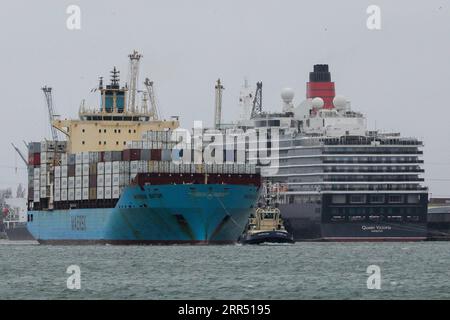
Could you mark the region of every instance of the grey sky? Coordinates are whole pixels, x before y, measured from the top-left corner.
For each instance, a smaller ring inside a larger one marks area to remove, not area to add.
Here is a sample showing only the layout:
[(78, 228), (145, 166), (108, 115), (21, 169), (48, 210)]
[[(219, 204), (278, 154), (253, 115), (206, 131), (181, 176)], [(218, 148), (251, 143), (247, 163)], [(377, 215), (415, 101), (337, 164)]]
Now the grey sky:
[[(49, 125), (41, 87), (45, 84), (53, 86), (57, 111), (65, 117), (75, 117), (81, 100), (97, 103), (98, 95), (90, 93), (100, 75), (108, 76), (109, 71), (114, 64), (121, 70), (124, 81), (127, 73), (127, 54), (136, 49), (142, 52), (141, 77), (148, 75), (155, 81), (155, 89), (164, 116), (180, 115), (184, 127), (190, 128), (196, 119), (212, 124), (215, 80), (220, 76), (224, 85), (224, 119), (237, 119), (239, 90), (246, 76), (252, 84), (263, 80), (263, 103), (266, 110), (280, 109), (279, 91), (288, 85), (296, 91), (295, 103), (299, 103), (305, 96), (305, 83), (314, 63), (329, 63), (337, 91), (351, 100), (353, 108), (367, 114), (369, 126), (397, 131), (424, 139), (427, 183), (433, 196), (450, 195), (450, 135), (448, 94), (450, 82), (450, 4), (445, 0), (422, 1), (310, 1), (232, 1), (205, 0), (191, 1), (16, 1), (2, 2), (0, 13), (1, 48), (0, 52), (3, 124), (1, 128), (0, 188), (26, 181), (25, 169), (15, 173), (14, 166), (24, 167), (9, 145), (11, 141), (23, 146), (22, 140), (41, 140), (44, 136), (49, 137)], [(381, 7), (382, 28), (379, 32), (366, 29), (366, 8), (373, 3)], [(66, 9), (71, 3), (81, 6), (81, 31), (71, 31), (66, 28)]]

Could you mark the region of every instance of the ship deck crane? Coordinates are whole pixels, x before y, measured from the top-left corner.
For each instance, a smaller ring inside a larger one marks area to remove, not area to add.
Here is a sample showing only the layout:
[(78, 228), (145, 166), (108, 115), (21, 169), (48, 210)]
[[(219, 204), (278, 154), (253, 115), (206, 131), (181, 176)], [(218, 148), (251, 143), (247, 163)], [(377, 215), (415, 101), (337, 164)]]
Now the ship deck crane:
[(28, 166), (28, 162), (26, 158), (18, 148), (12, 143), (11, 144), (16, 151), (24, 162), (26, 166)]
[(144, 82), (144, 84), (146, 87), (148, 93), (148, 97), (150, 101), (151, 105), (151, 113), (153, 117), (154, 120), (159, 120), (160, 118), (159, 110), (157, 104), (155, 95), (154, 91), (153, 82), (152, 80), (151, 82), (149, 78), (146, 78)]
[(251, 119), (255, 118), (256, 117), (262, 113), (262, 82), (257, 82), (256, 86), (256, 90), (253, 102), (253, 105), (251, 115)]
[(48, 110), (49, 116), (50, 127), (53, 141), (57, 141), (58, 139), (58, 132), (56, 128), (52, 125), (55, 115), (56, 117), (53, 103), (52, 92), (52, 88), (50, 87), (44, 86), (42, 89), (44, 93)]

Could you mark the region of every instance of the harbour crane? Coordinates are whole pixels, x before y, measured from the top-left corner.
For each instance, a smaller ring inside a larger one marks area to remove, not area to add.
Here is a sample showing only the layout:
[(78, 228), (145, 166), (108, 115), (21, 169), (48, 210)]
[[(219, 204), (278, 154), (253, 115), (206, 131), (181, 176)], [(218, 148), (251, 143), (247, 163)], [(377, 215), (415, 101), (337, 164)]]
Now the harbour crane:
[(251, 117), (252, 119), (256, 117), (262, 113), (262, 82), (257, 82), (256, 86), (256, 90), (253, 102), (252, 112), (251, 113)]
[(52, 122), (53, 122), (55, 115), (56, 117), (53, 103), (52, 92), (52, 88), (50, 87), (44, 86), (42, 89), (44, 93), (48, 110), (49, 116), (50, 127), (53, 141), (57, 141), (58, 139), (58, 133), (57, 129), (53, 126)]
[(159, 110), (158, 109), (155, 95), (154, 91), (153, 82), (152, 80), (151, 82), (149, 78), (146, 78), (144, 82), (144, 84), (146, 87), (148, 93), (148, 97), (150, 101), (151, 105), (151, 109), (150, 111), (153, 117), (153, 120), (159, 120), (160, 118)]

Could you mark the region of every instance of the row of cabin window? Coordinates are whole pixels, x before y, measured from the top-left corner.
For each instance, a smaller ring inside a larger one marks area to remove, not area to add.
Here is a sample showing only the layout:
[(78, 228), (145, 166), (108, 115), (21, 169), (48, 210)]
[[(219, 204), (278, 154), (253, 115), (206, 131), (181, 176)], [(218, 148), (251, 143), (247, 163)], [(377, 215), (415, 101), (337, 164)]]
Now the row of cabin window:
[[(103, 145), (106, 145), (106, 141), (103, 141)], [(119, 145), (119, 141), (116, 141), (116, 145)], [(123, 145), (126, 145), (126, 141), (123, 141)], [(82, 144), (85, 145), (85, 141), (82, 141)], [(102, 143), (100, 140), (98, 144), (101, 145)]]
[[(114, 129), (114, 133), (121, 133), (121, 129)], [(133, 133), (136, 133), (136, 129), (134, 129), (133, 128)], [(85, 133), (85, 129), (82, 129), (82, 133)], [(130, 128), (128, 131), (130, 134), (132, 131)], [(100, 129), (99, 128), (99, 133), (100, 133), (103, 131)], [(103, 130), (104, 134), (105, 132), (106, 134), (106, 129)]]

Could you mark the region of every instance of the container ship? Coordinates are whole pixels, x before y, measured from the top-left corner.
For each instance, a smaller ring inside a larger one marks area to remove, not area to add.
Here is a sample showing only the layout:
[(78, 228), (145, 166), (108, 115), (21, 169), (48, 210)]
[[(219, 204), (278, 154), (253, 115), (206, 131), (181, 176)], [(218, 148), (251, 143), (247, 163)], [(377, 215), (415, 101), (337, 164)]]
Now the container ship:
[[(177, 119), (159, 120), (152, 84), (147, 78), (145, 83), (147, 89), (142, 96), (142, 104), (138, 103), (138, 71), (141, 55), (134, 51), (130, 56), (130, 85), (120, 86), (119, 72), (115, 68), (111, 73), (111, 83), (105, 86), (101, 77), (97, 89), (100, 94), (100, 107), (88, 109), (84, 104), (80, 107), (79, 119), (69, 120), (53, 119), (52, 126), (65, 136), (65, 140), (55, 140), (28, 143), (28, 199), (27, 228), (36, 240), (44, 244), (192, 244), (235, 243), (242, 233), (258, 198), (261, 181), (260, 175), (256, 173), (254, 165), (233, 163), (221, 164), (195, 163), (184, 158), (179, 160), (183, 150), (173, 150), (176, 143), (173, 138), (179, 124)], [(185, 148), (196, 148), (186, 144)]]
[(428, 189), (423, 184), (423, 142), (413, 137), (404, 137), (399, 134), (367, 130), (365, 115), (352, 109), (350, 103), (345, 97), (335, 95), (335, 83), (331, 81), (328, 65), (315, 65), (306, 87), (306, 100), (295, 107), (293, 103), (294, 91), (288, 87), (282, 91), (282, 110), (278, 113), (262, 111), (262, 83), (258, 83), (256, 93), (252, 92), (246, 84), (242, 90), (240, 99), (242, 114), (237, 127), (246, 130), (252, 129), (266, 132), (272, 130), (279, 132), (277, 164), (274, 170), (264, 171), (264, 165), (258, 164), (264, 179), (278, 186), (275, 192), (279, 195), (280, 203), (279, 208), (287, 229), (293, 234), (296, 241), (308, 240), (347, 241), (406, 241), (425, 240), (427, 236), (427, 215)]

